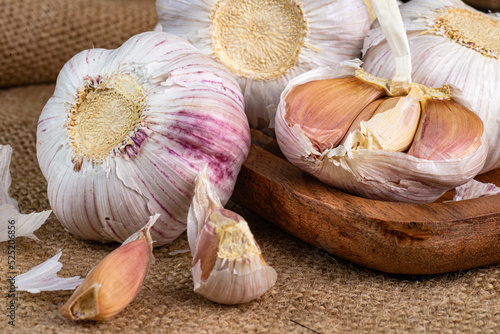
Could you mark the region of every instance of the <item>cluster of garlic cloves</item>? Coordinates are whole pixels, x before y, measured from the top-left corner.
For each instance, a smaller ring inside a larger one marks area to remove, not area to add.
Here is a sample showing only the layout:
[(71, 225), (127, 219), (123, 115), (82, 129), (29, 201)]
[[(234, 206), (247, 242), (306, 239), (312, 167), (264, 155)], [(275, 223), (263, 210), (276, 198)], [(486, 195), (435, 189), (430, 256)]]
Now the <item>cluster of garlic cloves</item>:
[[(460, 89), (470, 105), (470, 109), (476, 113), (483, 122), (489, 143), (488, 154), (481, 173), (500, 167), (500, 148), (498, 144), (500, 137), (500, 101), (498, 97), (500, 74), (500, 17), (494, 13), (483, 13), (467, 5), (460, 0), (412, 0), (401, 5), (400, 10), (410, 44), (412, 63), (412, 79), (420, 84), (432, 87), (439, 87), (445, 85), (452, 85)], [(395, 70), (394, 60), (390, 53), (390, 46), (379, 23), (375, 22), (365, 40), (363, 50), (363, 69), (375, 76), (391, 77)]]
[(152, 240), (150, 233), (151, 228), (159, 217), (158, 214), (150, 218), (149, 222), (143, 228), (132, 235), (119, 247), (106, 256), (98, 265), (91, 270), (83, 282), (75, 291), (70, 298), (59, 310), (64, 317), (74, 320), (92, 320), (103, 321), (111, 319), (124, 309), (136, 296), (146, 277), (150, 263), (154, 262)]
[(188, 239), (193, 257), (192, 272), (195, 292), (214, 302), (231, 305), (249, 302), (261, 296), (275, 285), (277, 278), (276, 271), (264, 261), (261, 251), (252, 234), (246, 221), (239, 215), (222, 207), (219, 200), (213, 190), (205, 167), (196, 179), (196, 190), (188, 217)]
[(276, 117), (276, 136), (281, 149), (290, 162), (324, 182), (353, 194), (374, 199), (409, 202), (432, 202), (448, 190), (469, 182), (483, 167), (488, 149), (485, 131), (481, 120), (467, 107), (462, 95), (452, 87), (433, 88), (412, 82), (409, 48), (401, 18), (395, 1), (376, 0), (372, 3), (394, 52), (396, 72), (392, 79), (372, 76), (359, 67), (362, 62), (354, 60), (342, 63), (335, 67), (321, 68), (306, 73), (291, 81), (283, 93)]

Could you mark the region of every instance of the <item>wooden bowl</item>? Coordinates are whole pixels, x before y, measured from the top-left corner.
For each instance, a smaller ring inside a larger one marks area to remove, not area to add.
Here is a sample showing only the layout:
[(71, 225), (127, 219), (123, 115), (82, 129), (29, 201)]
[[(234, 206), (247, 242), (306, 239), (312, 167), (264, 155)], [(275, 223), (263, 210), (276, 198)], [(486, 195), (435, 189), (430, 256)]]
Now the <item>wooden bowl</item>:
[[(435, 274), (472, 268), (500, 262), (500, 195), (489, 196), (457, 202), (446, 202), (453, 197), (453, 192), (446, 193), (438, 202), (426, 204), (412, 204), (371, 200), (351, 195), (325, 185), (289, 163), (281, 154), (275, 141), (257, 131), (253, 131), (253, 143), (248, 157), (241, 170), (232, 198), (276, 225), (306, 242), (337, 256), (367, 267), (390, 273), (405, 274)], [(477, 177), (479, 181), (500, 184), (500, 169)]]

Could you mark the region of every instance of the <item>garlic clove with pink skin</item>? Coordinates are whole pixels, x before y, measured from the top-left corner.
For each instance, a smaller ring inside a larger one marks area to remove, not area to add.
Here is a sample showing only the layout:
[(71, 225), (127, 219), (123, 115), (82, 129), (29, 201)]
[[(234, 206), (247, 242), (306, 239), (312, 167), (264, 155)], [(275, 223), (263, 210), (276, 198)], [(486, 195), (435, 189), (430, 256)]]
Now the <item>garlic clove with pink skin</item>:
[(61, 307), (60, 312), (64, 317), (74, 320), (91, 320), (104, 321), (113, 318), (127, 306), (134, 299), (142, 285), (147, 274), (150, 263), (154, 262), (152, 251), (152, 241), (150, 233), (150, 229), (158, 218), (158, 214), (151, 218), (147, 225), (127, 239), (121, 246), (110, 253), (94, 268), (90, 272), (82, 283), (75, 291), (68, 301)]
[(147, 222), (149, 217), (157, 213), (161, 215), (151, 232), (156, 247), (172, 241), (185, 231), (188, 210), (194, 191), (194, 179), (204, 165), (208, 164), (214, 189), (222, 203), (226, 203), (232, 193), (237, 176), (250, 148), (250, 133), (241, 90), (230, 71), (183, 39), (165, 32), (155, 31), (135, 35), (115, 50), (94, 49), (82, 51), (69, 60), (60, 72), (53, 96), (49, 99), (40, 116), (37, 131), (37, 156), (40, 167), (48, 183), (48, 198), (54, 213), (65, 229), (83, 238), (100, 241), (123, 241)]
[(188, 239), (193, 256), (192, 273), (195, 292), (214, 302), (231, 305), (249, 302), (263, 295), (275, 285), (277, 278), (277, 272), (265, 263), (260, 249), (252, 234), (246, 221), (239, 215), (218, 205), (217, 200), (208, 178), (207, 170), (205, 167), (196, 179), (196, 194), (193, 200), (188, 218)]

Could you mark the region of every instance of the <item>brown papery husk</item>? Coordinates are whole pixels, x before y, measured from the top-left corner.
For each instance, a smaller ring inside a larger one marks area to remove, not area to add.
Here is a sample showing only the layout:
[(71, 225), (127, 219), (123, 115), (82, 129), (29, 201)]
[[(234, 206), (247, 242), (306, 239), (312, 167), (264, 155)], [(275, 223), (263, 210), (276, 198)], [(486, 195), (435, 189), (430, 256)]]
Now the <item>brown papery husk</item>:
[[(353, 61), (341, 63), (335, 67), (317, 69), (304, 74), (291, 81), (283, 92), (282, 97), (275, 120), (277, 141), (283, 153), (291, 163), (312, 175), (325, 183), (350, 193), (373, 199), (419, 203), (420, 202), (431, 202), (437, 199), (446, 191), (466, 183), (480, 171), (484, 163), (487, 151), (486, 137), (484, 131), (479, 140), (480, 146), (467, 156), (460, 159), (431, 160), (418, 158), (402, 152), (394, 152), (382, 150), (369, 150), (365, 149), (351, 150), (339, 145), (325, 150), (318, 150), (309, 137), (308, 132), (303, 130), (300, 124), (290, 124), (286, 118), (287, 110), (291, 107), (286, 104), (286, 96), (293, 88), (311, 81), (355, 76), (360, 66), (360, 62)], [(452, 93), (451, 99), (458, 100), (455, 97)]]

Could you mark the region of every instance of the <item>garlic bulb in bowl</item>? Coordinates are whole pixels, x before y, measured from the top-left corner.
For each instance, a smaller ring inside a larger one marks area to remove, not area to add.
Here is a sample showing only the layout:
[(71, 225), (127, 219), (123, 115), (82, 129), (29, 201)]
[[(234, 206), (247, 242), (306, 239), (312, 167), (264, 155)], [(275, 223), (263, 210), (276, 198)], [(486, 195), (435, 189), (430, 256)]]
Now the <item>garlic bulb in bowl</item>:
[[(445, 84), (457, 86), (469, 102), (472, 110), (483, 120), (489, 142), (489, 152), (482, 173), (500, 167), (500, 104), (499, 92), (500, 72), (500, 19), (499, 15), (482, 13), (458, 0), (413, 0), (399, 6), (410, 44), (413, 67), (412, 79), (426, 86), (439, 87)], [(376, 76), (389, 77), (394, 74), (394, 61), (390, 54), (390, 48), (379, 25), (375, 23), (367, 36), (363, 50), (363, 68), (369, 73)]]
[(363, 0), (240, 0), (233, 1), (223, 0), (195, 0), (189, 1), (157, 0), (157, 9), (159, 18), (164, 30), (186, 38), (203, 52), (216, 58), (234, 73), (242, 89), (245, 100), (245, 108), (251, 128), (267, 129), (273, 119), (280, 95), (289, 80), (298, 75), (319, 66), (325, 66), (344, 60), (359, 57), (364, 37), (369, 28), (369, 15)]
[(470, 181), (483, 167), (488, 147), (483, 124), (477, 115), (466, 107), (466, 101), (452, 87), (431, 88), (412, 82), (410, 54), (403, 23), (395, 0), (372, 0), (375, 11), (390, 42), (396, 65), (396, 72), (392, 80), (370, 75), (360, 68), (360, 60), (345, 61), (334, 67), (326, 67), (307, 72), (290, 81), (282, 95), (275, 120), (277, 140), (281, 150), (291, 163), (327, 184), (353, 194), (373, 199), (418, 203), (434, 201), (447, 191)]
[(156, 247), (169, 242), (185, 231), (188, 210), (194, 191), (194, 179), (203, 166), (208, 163), (215, 191), (225, 203), (231, 194), (240, 168), (249, 151), (250, 135), (240, 88), (231, 73), (216, 61), (201, 53), (187, 41), (169, 33), (159, 32), (147, 32), (132, 37), (116, 50), (93, 49), (80, 52), (66, 63), (59, 74), (54, 93), (42, 111), (37, 127), (37, 156), (40, 167), (48, 183), (48, 198), (56, 217), (67, 230), (84, 238), (103, 241), (114, 240), (122, 242), (146, 223), (151, 215), (161, 214), (151, 232)]

